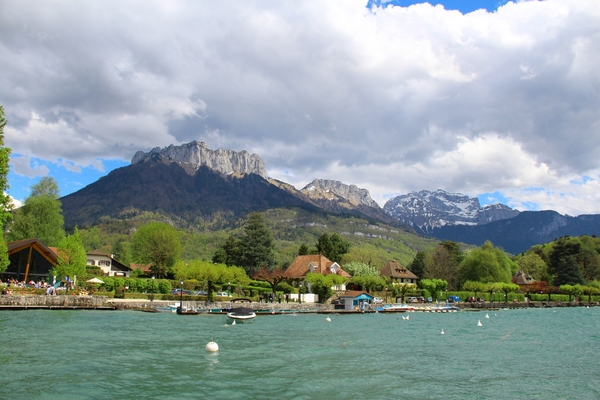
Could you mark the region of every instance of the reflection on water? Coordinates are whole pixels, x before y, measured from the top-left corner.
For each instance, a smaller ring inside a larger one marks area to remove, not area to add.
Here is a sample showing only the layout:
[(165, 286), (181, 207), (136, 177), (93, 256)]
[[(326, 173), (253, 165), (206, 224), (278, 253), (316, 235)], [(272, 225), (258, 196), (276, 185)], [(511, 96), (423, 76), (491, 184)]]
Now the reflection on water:
[[(483, 313), (463, 312), (448, 314), (410, 313), (410, 319), (402, 319), (402, 314), (332, 315), (330, 323), (320, 314), (258, 316), (253, 324), (227, 325), (223, 315), (180, 316), (170, 313), (156, 314), (127, 311), (114, 312), (92, 311), (16, 311), (0, 313), (0, 360), (2, 367), (0, 378), (0, 398), (196, 398), (217, 397), (239, 399), (289, 398), (294, 399), (400, 398), (407, 399), (442, 398), (446, 399), (517, 398), (600, 398), (600, 390), (596, 377), (600, 371), (596, 350), (600, 344), (600, 308), (574, 308), (570, 309), (518, 310), (499, 311), (486, 320)], [(206, 352), (204, 345), (213, 340), (220, 346), (217, 353)]]

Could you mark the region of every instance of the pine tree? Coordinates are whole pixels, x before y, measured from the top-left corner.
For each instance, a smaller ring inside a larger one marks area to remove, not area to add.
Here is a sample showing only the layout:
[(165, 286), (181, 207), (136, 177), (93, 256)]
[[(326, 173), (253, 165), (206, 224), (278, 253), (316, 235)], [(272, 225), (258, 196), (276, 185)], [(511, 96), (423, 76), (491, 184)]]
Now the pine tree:
[(262, 213), (255, 212), (250, 214), (245, 229), (245, 235), (239, 241), (238, 247), (239, 255), (239, 266), (243, 267), (250, 277), (261, 268), (272, 269), (275, 264), (274, 246), (274, 242), (270, 231), (267, 227), (264, 221), (264, 217)]

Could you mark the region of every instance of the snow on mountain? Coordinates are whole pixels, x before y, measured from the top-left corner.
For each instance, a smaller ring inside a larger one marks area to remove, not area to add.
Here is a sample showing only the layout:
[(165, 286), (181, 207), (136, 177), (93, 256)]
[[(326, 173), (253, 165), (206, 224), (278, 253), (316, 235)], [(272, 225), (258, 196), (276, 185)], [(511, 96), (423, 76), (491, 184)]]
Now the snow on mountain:
[(479, 225), (516, 216), (520, 212), (501, 204), (497, 204), (481, 207), (479, 200), (459, 193), (450, 193), (440, 189), (434, 191), (423, 190), (419, 192), (413, 192), (390, 199), (382, 209), (395, 218), (414, 227), (418, 227), (425, 232), (429, 232), (436, 228), (448, 225)]

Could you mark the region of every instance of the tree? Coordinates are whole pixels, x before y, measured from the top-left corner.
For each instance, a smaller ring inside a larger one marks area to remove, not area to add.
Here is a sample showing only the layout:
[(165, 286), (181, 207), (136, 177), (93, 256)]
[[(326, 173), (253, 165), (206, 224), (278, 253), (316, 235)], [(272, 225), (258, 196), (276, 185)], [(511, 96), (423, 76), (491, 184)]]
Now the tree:
[(431, 296), (433, 301), (437, 301), (439, 292), (446, 290), (448, 286), (448, 282), (444, 280), (440, 279), (422, 279), (420, 282), (423, 289), (427, 290)]
[(271, 286), (273, 295), (276, 296), (276, 288), (278, 284), (282, 282), (287, 280), (287, 276), (285, 274), (285, 269), (279, 268), (273, 270), (269, 270), (265, 267), (261, 267), (253, 276), (252, 278), (256, 280), (267, 282)]
[(343, 255), (347, 253), (350, 247), (350, 242), (345, 239), (336, 233), (332, 234), (331, 237), (326, 233), (324, 233), (318, 238), (316, 246), (318, 253), (326, 257), (330, 260), (335, 262), (340, 263)]
[(401, 297), (401, 303), (404, 303), (406, 294), (411, 290), (415, 288), (416, 288), (416, 284), (408, 283), (402, 283), (398, 284), (395, 284), (391, 285), (391, 290), (393, 295), (395, 299), (399, 296)]
[(263, 267), (270, 269), (275, 265), (274, 246), (274, 242), (270, 231), (267, 227), (264, 221), (264, 214), (255, 212), (250, 214), (245, 229), (245, 234), (240, 240), (238, 245), (239, 257), (239, 261), (238, 265), (244, 268), (249, 276), (253, 275), (259, 268)]
[(61, 277), (65, 276), (72, 278), (75, 276), (83, 277), (86, 273), (87, 257), (79, 231), (76, 226), (74, 233), (62, 239), (58, 246), (58, 263), (50, 275)]
[(568, 294), (569, 296), (569, 302), (571, 302), (571, 300), (572, 296), (576, 296), (577, 294), (582, 293), (582, 287), (579, 285), (572, 285), (566, 284), (564, 285), (560, 285), (559, 289), (560, 291)]
[(218, 248), (213, 256), (212, 261), (215, 263), (222, 263), (230, 266), (239, 264), (239, 251), (238, 247), (239, 241), (232, 235), (230, 235), (222, 246)]
[(366, 275), (361, 276), (352, 277), (351, 282), (359, 286), (368, 292), (372, 291), (378, 287), (385, 287), (386, 283), (385, 279), (381, 277)]
[(553, 243), (553, 247), (549, 257), (549, 261), (548, 266), (550, 270), (555, 276), (553, 283), (556, 286), (567, 284), (575, 285), (584, 283), (584, 278), (581, 266), (576, 260), (580, 253), (581, 245), (579, 241), (571, 240), (571, 238), (565, 237), (559, 239)]
[(380, 271), (376, 267), (370, 266), (364, 263), (356, 262), (358, 261), (354, 261), (349, 263), (344, 264), (343, 269), (347, 272), (354, 277), (361, 276), (367, 276), (380, 277)]
[(304, 255), (309, 255), (309, 250), (308, 246), (304, 243), (302, 243), (299, 248), (298, 250), (298, 254), (299, 256)]
[(240, 285), (248, 284), (250, 280), (242, 267), (230, 267), (224, 264), (214, 264), (210, 262), (201, 260), (193, 260), (187, 263), (180, 261), (177, 262), (173, 269), (175, 277), (180, 280), (191, 279), (196, 279), (204, 284), (208, 293), (208, 298), (212, 299), (218, 285), (220, 286), (232, 283)]
[[(12, 218), (12, 212), (13, 206), (12, 201), (7, 192), (9, 188), (8, 180), (9, 166), (9, 161), (11, 153), (11, 149), (4, 146), (4, 128), (7, 123), (7, 121), (4, 116), (4, 108), (0, 105), (0, 228), (3, 228)], [(2, 270), (1, 261), (0, 262), (0, 271)]]
[(452, 247), (448, 244), (453, 242), (447, 242), (448, 245), (438, 245), (431, 254), (427, 254), (425, 261), (425, 268), (424, 277), (428, 279), (441, 279), (447, 282), (449, 289), (459, 289), (459, 272), (458, 274), (459, 257), (452, 251), (447, 248)]
[(502, 250), (493, 247), (492, 242), (486, 241), (481, 247), (472, 250), (468, 252), (459, 266), (460, 282), (472, 281), (489, 282), (501, 282), (510, 283), (512, 275), (512, 269), (516, 270), (516, 266)]
[(422, 251), (418, 252), (417, 252), (413, 260), (409, 266), (408, 267), (409, 270), (414, 273), (417, 277), (421, 278), (424, 276), (426, 264), (425, 263), (426, 257), (426, 253)]
[(24, 205), (16, 210), (15, 217), (10, 229), (8, 236), (10, 241), (34, 238), (38, 239), (47, 246), (58, 246), (60, 240), (66, 236), (63, 228), (64, 222), (62, 211), (62, 205), (59, 199), (59, 194), (58, 185), (54, 179), (50, 177), (42, 177), (38, 183), (32, 186), (30, 195), (25, 201)]
[(463, 290), (474, 292), (476, 297), (479, 292), (485, 292), (487, 287), (486, 283), (481, 282), (477, 281), (466, 281), (463, 285)]
[(141, 226), (134, 235), (132, 239), (132, 255), (135, 262), (145, 264), (152, 263), (150, 269), (156, 274), (158, 278), (165, 276), (171, 269), (180, 256), (182, 247), (179, 235), (175, 228), (168, 224), (156, 222), (151, 223)]
[(372, 244), (364, 243), (358, 246), (351, 246), (347, 253), (343, 255), (342, 260), (343, 263), (348, 263), (354, 261), (366, 264), (370, 266), (383, 265), (385, 261), (384, 260), (389, 256), (387, 252), (383, 254), (378, 253), (378, 248)]
[(493, 295), (497, 292), (503, 291), (502, 290), (504, 283), (502, 282), (489, 282), (486, 289), (490, 296), (490, 301), (493, 301)]
[(305, 281), (310, 284), (311, 292), (315, 293), (319, 295), (319, 301), (322, 303), (327, 299), (332, 296), (333, 292), (333, 287), (342, 283), (345, 281), (345, 278), (335, 274), (324, 275), (319, 273), (310, 272), (305, 276)]
[(546, 280), (549, 278), (548, 275), (547, 266), (544, 260), (535, 252), (528, 252), (518, 259), (517, 263), (520, 270), (531, 276), (535, 279), (539, 281)]
[(516, 292), (520, 289), (519, 285), (513, 283), (509, 283), (501, 282), (501, 285), (499, 285), (500, 289), (504, 294), (505, 303), (507, 300), (508, 302), (508, 293), (512, 293)]

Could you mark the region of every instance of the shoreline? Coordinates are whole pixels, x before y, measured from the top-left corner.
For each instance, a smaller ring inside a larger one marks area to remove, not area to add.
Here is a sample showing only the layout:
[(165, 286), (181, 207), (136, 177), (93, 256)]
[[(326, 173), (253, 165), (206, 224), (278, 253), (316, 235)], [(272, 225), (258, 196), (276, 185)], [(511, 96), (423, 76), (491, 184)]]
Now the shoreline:
[[(106, 311), (129, 310), (152, 312), (157, 312), (156, 308), (180, 303), (174, 300), (113, 299), (101, 296), (71, 296), (67, 295), (49, 296), (41, 296), (14, 295), (0, 297), (0, 311), (5, 310), (93, 310)], [(213, 302), (199, 301), (184, 301), (183, 306), (190, 308), (196, 308), (207, 312), (203, 314), (220, 314), (222, 309), (228, 309), (240, 304), (244, 304), (257, 311), (261, 315), (289, 313), (318, 313), (329, 314), (333, 313), (346, 314), (374, 313), (433, 312), (427, 309), (435, 304), (409, 304), (408, 307), (414, 307), (414, 311), (403, 310), (391, 311), (383, 311), (383, 306), (365, 310), (351, 310), (337, 309), (331, 304), (309, 303), (267, 303), (261, 302), (241, 303), (230, 301)], [(542, 302), (514, 303), (487, 302), (483, 303), (451, 303), (462, 311), (473, 312), (506, 309), (548, 308), (563, 307), (594, 307), (599, 305), (593, 302), (575, 302), (546, 301)]]

